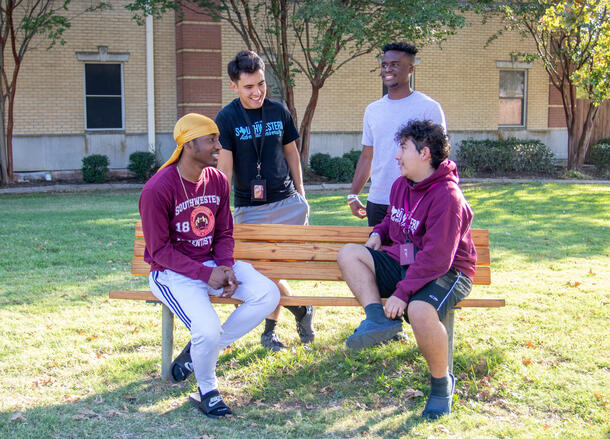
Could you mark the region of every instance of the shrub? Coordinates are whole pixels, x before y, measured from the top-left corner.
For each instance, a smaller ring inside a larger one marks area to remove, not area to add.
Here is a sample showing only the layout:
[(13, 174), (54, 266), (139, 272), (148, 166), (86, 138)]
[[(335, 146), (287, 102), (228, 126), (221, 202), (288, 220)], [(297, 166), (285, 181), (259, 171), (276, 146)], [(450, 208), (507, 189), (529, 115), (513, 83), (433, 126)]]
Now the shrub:
[(109, 160), (106, 155), (94, 154), (93, 155), (87, 156), (82, 159), (83, 164), (81, 169), (83, 178), (84, 181), (90, 183), (97, 183), (105, 181), (108, 170)]
[(517, 173), (549, 174), (553, 172), (553, 153), (546, 145), (537, 140), (524, 140), (513, 138), (503, 140), (477, 140), (469, 139), (462, 142), (457, 155), (457, 160), (461, 167), (476, 173), (506, 174)]
[(327, 174), (327, 168), (332, 157), (328, 154), (322, 153), (315, 153), (310, 158), (310, 166), (314, 173), (324, 176)]
[[(353, 178), (355, 166), (353, 161), (351, 158), (341, 157), (332, 157), (328, 154), (322, 153), (316, 153), (311, 156), (310, 161), (310, 166), (314, 173), (318, 174), (339, 182), (348, 182)], [(351, 152), (346, 154), (351, 154)]]
[(354, 166), (352, 160), (344, 157), (334, 157), (329, 160), (328, 166), (326, 170), (327, 174), (325, 176), (330, 178), (339, 182), (348, 182), (352, 180), (354, 173)]
[(156, 159), (154, 154), (150, 152), (140, 151), (130, 154), (129, 159), (128, 170), (134, 173), (137, 179), (141, 181), (146, 181), (153, 174), (156, 169)]
[(361, 154), (361, 150), (352, 150), (342, 155), (344, 156), (341, 157), (351, 160), (355, 169), (356, 166), (358, 161)]
[(595, 165), (598, 169), (602, 170), (606, 170), (610, 169), (610, 138), (608, 138), (609, 143), (598, 143), (594, 145), (590, 148), (588, 156), (589, 158), (588, 163)]

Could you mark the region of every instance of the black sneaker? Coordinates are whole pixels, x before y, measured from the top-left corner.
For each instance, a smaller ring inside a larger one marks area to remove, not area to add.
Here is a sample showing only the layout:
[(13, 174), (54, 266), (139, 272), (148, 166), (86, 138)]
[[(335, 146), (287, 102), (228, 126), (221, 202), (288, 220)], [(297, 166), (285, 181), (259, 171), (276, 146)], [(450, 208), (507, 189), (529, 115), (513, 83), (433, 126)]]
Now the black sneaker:
[(171, 373), (172, 377), (175, 382), (180, 382), (186, 380), (193, 371), (193, 366), (191, 358), (190, 353), (191, 342), (189, 341), (188, 343), (179, 355), (174, 360), (171, 365)]
[(285, 345), (281, 342), (275, 332), (273, 331), (267, 333), (263, 333), (261, 336), (261, 344), (265, 347), (275, 352), (286, 349)]
[[(223, 417), (227, 415), (232, 415), (232, 411), (225, 403), (218, 390), (213, 390), (203, 395), (191, 394), (191, 399), (197, 406), (197, 408), (207, 416), (215, 419)], [(200, 401), (198, 401), (192, 397), (193, 396), (199, 396)]]
[(313, 320), (315, 309), (313, 306), (306, 306), (306, 313), (301, 319), (297, 321), (296, 326), (297, 332), (299, 335), (300, 339), (303, 344), (307, 344), (313, 342), (314, 338), (315, 332), (313, 328)]

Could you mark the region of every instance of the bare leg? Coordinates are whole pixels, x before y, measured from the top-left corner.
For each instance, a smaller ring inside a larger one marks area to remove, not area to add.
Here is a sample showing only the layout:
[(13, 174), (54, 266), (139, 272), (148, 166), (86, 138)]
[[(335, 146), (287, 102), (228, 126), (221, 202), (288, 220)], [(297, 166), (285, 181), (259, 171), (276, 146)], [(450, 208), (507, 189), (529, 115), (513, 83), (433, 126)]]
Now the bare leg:
[[(286, 280), (279, 280), (275, 282), (279, 289), (281, 296), (292, 296), (291, 290)], [(270, 314), (266, 318), (271, 320), (278, 321), (280, 313), (282, 306), (278, 305), (276, 309)]]
[(364, 246), (356, 244), (347, 244), (340, 249), (337, 257), (337, 261), (342, 273), (343, 277), (354, 295), (363, 307), (373, 303), (381, 303), (379, 291), (376, 282), (374, 264), (373, 258), (368, 250)]
[(408, 306), (408, 316), (419, 348), (427, 362), (432, 376), (436, 378), (441, 378), (447, 376), (448, 372), (448, 338), (446, 330), (444, 326), (440, 321), (437, 312), (433, 306), (428, 303), (421, 301), (411, 301)]

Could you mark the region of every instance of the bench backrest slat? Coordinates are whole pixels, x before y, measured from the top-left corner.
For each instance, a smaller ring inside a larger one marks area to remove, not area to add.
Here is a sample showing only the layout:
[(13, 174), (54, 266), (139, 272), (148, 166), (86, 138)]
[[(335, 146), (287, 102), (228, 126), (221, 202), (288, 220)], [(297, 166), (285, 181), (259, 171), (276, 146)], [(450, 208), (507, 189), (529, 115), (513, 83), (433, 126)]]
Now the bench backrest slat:
[[(272, 279), (311, 280), (343, 280), (336, 262), (337, 251), (347, 242), (365, 242), (371, 229), (367, 227), (347, 226), (316, 226), (254, 225), (237, 224), (234, 231), (235, 245), (235, 258), (250, 262), (259, 271)], [(473, 229), (472, 233), (478, 255), (474, 284), (491, 284), (489, 237), (487, 230)], [(140, 220), (136, 226), (136, 239), (134, 243), (134, 253), (132, 263), (132, 275), (147, 275), (150, 267), (143, 259), (145, 245)]]
[[(235, 224), (234, 229), (234, 240), (239, 241), (316, 242), (344, 243), (365, 242), (372, 229), (371, 227), (351, 226), (310, 226), (280, 225), (276, 224), (271, 228), (264, 224)], [(487, 229), (472, 229), (471, 232), (475, 246), (489, 247), (489, 234)], [(143, 234), (140, 220), (136, 224), (135, 237), (138, 239), (143, 239)]]
[[(234, 255), (235, 259), (239, 259), (293, 261), (321, 261), (332, 262), (336, 261), (337, 254), (339, 250), (344, 244), (323, 243), (298, 243), (270, 242), (237, 241), (235, 244)], [(490, 256), (488, 247), (477, 247), (477, 265), (490, 265)], [(144, 257), (145, 244), (144, 240), (135, 240), (134, 245), (134, 257)]]

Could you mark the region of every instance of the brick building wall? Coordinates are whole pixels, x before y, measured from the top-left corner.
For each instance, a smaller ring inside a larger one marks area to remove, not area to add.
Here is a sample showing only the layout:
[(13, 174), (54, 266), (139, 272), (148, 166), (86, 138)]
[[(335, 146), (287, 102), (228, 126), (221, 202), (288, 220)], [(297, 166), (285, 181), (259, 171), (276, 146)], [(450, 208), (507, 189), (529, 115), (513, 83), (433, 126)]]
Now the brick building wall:
[[(80, 158), (93, 153), (103, 153), (109, 156), (112, 167), (125, 168), (129, 154), (136, 150), (147, 150), (146, 41), (146, 29), (132, 21), (131, 13), (124, 8), (128, 0), (112, 1), (112, 10), (84, 13), (83, 2), (73, 2), (67, 15), (75, 18), (64, 36), (67, 44), (46, 50), (48, 43), (42, 38), (33, 41), (32, 49), (27, 53), (21, 67), (16, 93), (14, 151), (15, 171), (62, 170), (80, 169)], [(77, 54), (97, 55), (101, 45), (110, 57), (120, 55), (126, 61), (108, 61), (123, 64), (124, 130), (94, 132), (85, 130), (84, 61), (78, 59)], [(155, 126), (157, 133), (157, 147), (166, 142), (173, 129), (177, 115), (176, 88), (175, 24), (173, 16), (154, 21), (155, 105)]]
[[(498, 130), (499, 69), (495, 61), (511, 61), (511, 52), (535, 50), (530, 41), (521, 39), (518, 34), (506, 34), (486, 49), (485, 43), (499, 24), (492, 22), (483, 26), (477, 16), (469, 15), (470, 24), (442, 44), (442, 49), (431, 46), (421, 48), (418, 56), (420, 63), (415, 69), (415, 89), (427, 94), (440, 102), (446, 112), (449, 129), (458, 131), (481, 130)], [(362, 117), (367, 104), (382, 97), (382, 84), (379, 75), (378, 59), (379, 53), (372, 53), (351, 61), (330, 77), (322, 89), (312, 126), (314, 132), (361, 132)], [(535, 63), (528, 69), (527, 128), (538, 130), (547, 128), (548, 77), (540, 63)], [(226, 65), (236, 52), (246, 47), (240, 37), (228, 24), (223, 24), (222, 42), (223, 52), (223, 106), (235, 97), (224, 71)], [(298, 115), (302, 115), (307, 104), (310, 93), (310, 86), (306, 77), (301, 74), (296, 76), (295, 95)]]
[[(145, 27), (137, 25), (124, 7), (128, 0), (113, 1), (113, 10), (80, 15), (65, 34), (66, 44), (47, 51), (45, 41), (37, 41), (34, 49), (26, 55), (19, 78), (15, 116), (16, 171), (32, 171), (38, 169), (56, 169), (59, 163), (65, 168), (78, 169), (81, 156), (110, 150), (112, 167), (125, 167), (129, 151), (147, 149), (141, 142), (146, 135), (146, 84)], [(531, 42), (515, 34), (506, 34), (487, 48), (484, 44), (499, 24), (492, 22), (483, 26), (477, 16), (471, 14), (469, 26), (448, 39), (440, 48), (432, 46), (421, 48), (415, 74), (415, 88), (439, 101), (445, 110), (449, 130), (455, 142), (464, 137), (532, 136), (557, 145), (555, 152), (561, 156), (564, 128), (554, 121), (553, 114), (559, 110), (549, 90), (548, 76), (537, 61), (527, 68), (527, 118), (525, 127), (517, 129), (498, 128), (500, 62), (511, 62), (511, 52), (534, 50)], [(155, 64), (155, 102), (157, 141), (162, 160), (173, 150), (172, 128), (177, 118), (191, 110), (214, 117), (221, 108), (235, 98), (226, 73), (226, 65), (245, 44), (229, 24), (213, 22), (203, 15), (186, 11), (182, 18), (172, 12), (154, 22)], [(337, 155), (354, 148), (359, 148), (363, 113), (368, 104), (382, 96), (382, 85), (379, 75), (378, 52), (351, 61), (329, 78), (321, 91), (312, 126), (312, 152), (323, 151)], [(97, 53), (100, 46), (106, 46), (109, 54), (129, 54), (128, 60), (123, 62), (125, 117), (125, 129), (117, 133), (93, 134), (85, 130), (84, 109), (84, 63), (77, 58), (76, 53)], [(312, 89), (303, 73), (296, 77), (295, 94), (298, 115), (302, 117)], [(46, 165), (28, 163), (32, 155), (41, 156)], [(64, 157), (79, 156), (68, 166)], [(81, 12), (73, 8), (69, 14), (75, 15)]]

